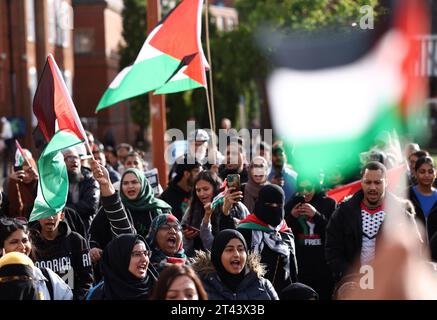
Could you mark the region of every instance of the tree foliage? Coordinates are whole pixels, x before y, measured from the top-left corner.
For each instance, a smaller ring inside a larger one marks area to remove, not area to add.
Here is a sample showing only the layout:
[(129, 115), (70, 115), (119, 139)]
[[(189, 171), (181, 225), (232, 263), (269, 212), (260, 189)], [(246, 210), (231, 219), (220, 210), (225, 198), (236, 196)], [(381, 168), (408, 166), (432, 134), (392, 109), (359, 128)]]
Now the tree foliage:
[[(358, 23), (363, 14), (359, 9), (365, 5), (369, 5), (375, 9), (375, 18), (379, 13), (378, 0), (236, 0), (235, 5), (239, 15), (239, 24), (235, 30), (228, 32), (218, 31), (210, 20), (209, 25), (210, 32), (209, 36), (212, 59), (212, 68), (214, 91), (214, 98), (217, 123), (223, 117), (228, 117), (235, 123), (238, 104), (243, 97), (250, 120), (254, 118), (263, 104), (265, 108), (266, 98), (264, 92), (265, 80), (270, 69), (269, 65), (256, 44), (254, 36), (258, 33), (260, 26), (267, 24), (278, 30), (309, 31), (324, 28), (347, 30), (353, 30), (352, 22)], [(195, 118), (199, 127), (209, 127), (205, 90), (201, 89), (166, 95), (167, 117), (167, 127), (184, 129), (188, 119)], [(146, 37), (146, 0), (124, 0), (125, 8), (123, 13), (124, 35), (127, 44), (121, 51), (122, 60), (120, 65), (125, 66), (133, 62), (141, 47)], [(131, 100), (131, 113), (135, 122), (146, 127), (149, 122), (149, 110), (146, 96)], [(205, 29), (202, 25), (203, 33), (202, 38), (205, 38)], [(204, 41), (203, 46), (206, 54), (206, 45)]]

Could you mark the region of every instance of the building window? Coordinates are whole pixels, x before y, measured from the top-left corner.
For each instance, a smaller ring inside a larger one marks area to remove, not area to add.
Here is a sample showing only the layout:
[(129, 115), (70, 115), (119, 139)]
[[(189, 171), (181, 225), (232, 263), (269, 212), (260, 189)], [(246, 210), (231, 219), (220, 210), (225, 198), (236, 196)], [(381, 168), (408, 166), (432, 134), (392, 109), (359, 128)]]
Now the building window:
[(61, 29), (62, 46), (66, 49), (69, 45), (70, 41), (70, 33), (73, 28), (73, 9), (66, 1), (62, 1), (60, 7), (60, 9), (58, 15), (58, 24), (60, 25)]
[(75, 53), (83, 54), (92, 52), (94, 47), (94, 29), (76, 29), (74, 33), (74, 49)]
[(232, 18), (228, 18), (227, 21), (227, 31), (229, 31), (233, 30), (235, 25), (234, 23), (234, 19)]
[(48, 12), (48, 40), (50, 44), (55, 44), (59, 46), (68, 47), (70, 42), (70, 33), (73, 27), (73, 10), (71, 6), (65, 1), (59, 0), (47, 0)]
[(32, 42), (36, 41), (35, 40), (35, 15), (34, 0), (26, 0), (26, 17), (27, 37), (27, 41)]
[(37, 72), (35, 67), (30, 67), (28, 70), (28, 83), (30, 98), (31, 119), (32, 127), (36, 127), (37, 125), (37, 119), (34, 114), (33, 111), (33, 101), (34, 97), (37, 87), (38, 81)]
[(49, 44), (54, 44), (56, 39), (56, 15), (55, 0), (47, 0), (48, 23), (48, 40)]
[(225, 30), (224, 29), (224, 17), (220, 16), (218, 16), (216, 21), (217, 25), (217, 29), (221, 31)]
[(62, 72), (63, 77), (67, 88), (69, 92), (70, 96), (72, 96), (73, 84), (71, 71), (70, 70), (66, 70)]

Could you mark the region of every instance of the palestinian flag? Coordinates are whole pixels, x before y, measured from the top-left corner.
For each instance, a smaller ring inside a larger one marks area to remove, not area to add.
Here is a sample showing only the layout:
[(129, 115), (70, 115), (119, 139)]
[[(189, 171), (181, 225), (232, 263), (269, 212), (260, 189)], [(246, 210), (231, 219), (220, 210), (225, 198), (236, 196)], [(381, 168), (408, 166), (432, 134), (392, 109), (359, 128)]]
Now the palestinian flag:
[(220, 192), (217, 196), (213, 198), (211, 205), (211, 208), (214, 209), (219, 205), (223, 203), (224, 203), (225, 197), (225, 191)]
[(38, 171), (40, 176), (38, 186), (37, 196), (35, 200), (34, 205), (29, 221), (33, 221), (52, 216), (62, 211), (65, 206), (67, 199), (69, 184), (67, 170), (63, 155), (60, 151), (67, 148), (83, 142), (81, 141), (74, 132), (67, 130), (61, 130), (56, 133), (47, 145), (41, 155), (38, 161)]
[(82, 141), (87, 141), (84, 129), (82, 125), (61, 73), (52, 55), (49, 54), (36, 90), (33, 102), (33, 111), (38, 121), (38, 126), (44, 137), (47, 143), (53, 137), (56, 131), (61, 130), (68, 130), (75, 135)]
[(265, 232), (270, 233), (278, 231), (281, 232), (285, 232), (289, 231), (289, 228), (284, 220), (279, 224), (277, 228), (274, 228), (267, 224), (261, 220), (254, 214), (250, 214), (243, 220), (241, 220), (237, 228), (238, 229), (242, 229), (259, 230)]
[(268, 81), (268, 89), (273, 127), (286, 143), (286, 150), (297, 172), (305, 175), (318, 174), (322, 168), (325, 173), (333, 169), (338, 165), (350, 165), (343, 174), (350, 178), (359, 168), (359, 154), (369, 150), (385, 132), (396, 132), (402, 136), (406, 134), (419, 138), (421, 133), (413, 130), (412, 124), (418, 123), (416, 116), (423, 116), (422, 102), (425, 95), (425, 81), (414, 74), (414, 68), (420, 56), (420, 42), (415, 38), (419, 35), (427, 34), (426, 25), (427, 18), (423, 7), (424, 1), (399, 0), (390, 2), (391, 6), (387, 11), (390, 16), (375, 17), (375, 28), (363, 30), (348, 26), (349, 31), (332, 33), (325, 30), (302, 37), (301, 33), (295, 36), (289, 35), (280, 38), (274, 34), (264, 35), (265, 47), (276, 46), (275, 69)]
[(206, 61), (201, 44), (201, 19), (203, 0), (183, 0), (154, 28), (145, 41), (133, 65), (125, 68), (118, 74), (104, 94), (96, 108), (96, 112), (115, 103), (155, 90), (155, 94), (161, 94), (184, 91), (200, 87), (206, 87), (206, 77), (205, 73)]
[(23, 155), (17, 147), (15, 154), (15, 161), (14, 166), (17, 167), (22, 167), (24, 162), (24, 158)]
[(38, 126), (47, 143), (37, 163), (38, 167), (39, 177), (37, 197), (34, 203), (34, 207), (30, 217), (30, 221), (34, 221), (40, 219), (49, 217), (58, 213), (65, 207), (68, 191), (68, 176), (66, 167), (62, 153), (60, 151), (88, 140), (87, 139), (83, 127), (59, 69), (52, 55), (48, 55), (44, 69), (38, 84), (33, 103), (33, 109), (38, 121)]
[[(362, 181), (358, 180), (343, 186), (338, 187), (330, 190), (326, 192), (327, 196), (333, 199), (338, 203), (340, 203), (347, 197), (352, 195), (361, 189), (361, 182)], [(386, 171), (387, 183), (388, 191), (394, 193), (398, 192), (397, 188), (403, 184), (400, 184), (402, 178), (405, 178), (407, 173), (407, 165), (403, 165), (399, 166)]]

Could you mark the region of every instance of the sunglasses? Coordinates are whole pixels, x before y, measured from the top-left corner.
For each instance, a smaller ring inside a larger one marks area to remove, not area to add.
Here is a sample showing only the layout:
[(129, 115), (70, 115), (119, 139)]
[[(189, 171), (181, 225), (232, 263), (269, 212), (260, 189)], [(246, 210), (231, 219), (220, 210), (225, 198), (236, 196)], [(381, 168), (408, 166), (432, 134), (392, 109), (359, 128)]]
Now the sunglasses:
[(8, 226), (16, 224), (25, 225), (27, 225), (28, 222), (26, 218), (24, 217), (17, 217), (13, 218), (4, 217), (0, 218), (0, 224), (2, 224), (4, 226)]
[(306, 186), (298, 186), (298, 190), (301, 191), (306, 191), (310, 192), (314, 190), (314, 185), (310, 185)]

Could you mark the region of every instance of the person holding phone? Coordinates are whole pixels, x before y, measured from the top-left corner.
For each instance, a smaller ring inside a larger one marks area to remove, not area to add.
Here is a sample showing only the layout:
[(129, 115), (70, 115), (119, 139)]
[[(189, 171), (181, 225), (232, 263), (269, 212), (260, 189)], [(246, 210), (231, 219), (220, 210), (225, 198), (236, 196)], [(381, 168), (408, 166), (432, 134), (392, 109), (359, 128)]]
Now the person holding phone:
[(210, 247), (213, 238), (212, 227), (210, 223), (213, 212), (211, 205), (212, 200), (220, 191), (221, 180), (214, 174), (211, 171), (207, 170), (199, 173), (196, 177), (193, 183), (194, 186), (190, 203), (188, 208), (181, 221), (183, 229), (183, 240), (184, 246), (187, 256), (194, 256), (195, 250), (205, 250), (205, 248)]
[(39, 176), (38, 176), (36, 163), (31, 154), (27, 149), (23, 149), (26, 154), (27, 161), (24, 162), (22, 166), (14, 166), (14, 170), (9, 175), (7, 182), (7, 190), (6, 194), (9, 201), (7, 216), (14, 218), (15, 217), (25, 217), (27, 220), (32, 211), (34, 202), (37, 194), (37, 188)]
[(287, 225), (291, 227), (296, 237), (295, 243), (299, 274), (299, 281), (311, 287), (316, 290), (322, 300), (330, 299), (334, 285), (330, 271), (324, 256), (325, 232), (326, 226), (331, 215), (336, 207), (335, 200), (328, 197), (320, 190), (320, 182), (317, 176), (306, 177), (299, 175), (297, 179), (297, 185), (298, 191), (292, 199), (286, 204), (285, 209)]

